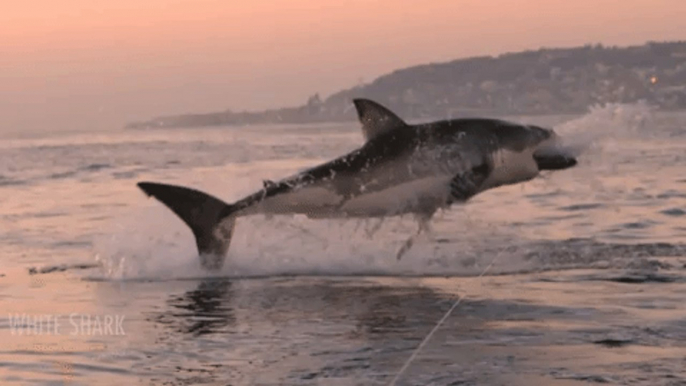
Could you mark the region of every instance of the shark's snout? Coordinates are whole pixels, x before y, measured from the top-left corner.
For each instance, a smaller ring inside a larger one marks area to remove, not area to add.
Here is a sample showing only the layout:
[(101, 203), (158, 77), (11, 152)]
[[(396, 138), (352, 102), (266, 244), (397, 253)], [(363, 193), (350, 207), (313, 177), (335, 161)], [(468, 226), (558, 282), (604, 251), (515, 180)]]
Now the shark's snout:
[(549, 130), (550, 134), (549, 138), (541, 142), (533, 154), (533, 157), (537, 165), (539, 170), (560, 170), (569, 168), (575, 166), (578, 162), (572, 153), (567, 149), (565, 147), (561, 138), (553, 131)]

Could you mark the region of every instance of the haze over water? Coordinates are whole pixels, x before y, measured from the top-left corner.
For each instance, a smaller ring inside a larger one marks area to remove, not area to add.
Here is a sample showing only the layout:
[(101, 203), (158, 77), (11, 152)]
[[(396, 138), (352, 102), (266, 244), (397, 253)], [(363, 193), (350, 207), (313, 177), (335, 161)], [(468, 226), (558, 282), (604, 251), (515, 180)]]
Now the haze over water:
[(491, 55), (543, 47), (567, 47), (587, 44), (628, 45), (656, 41), (684, 39), (683, 19), (686, 3), (680, 0), (610, 0), (596, 1), (528, 0), (488, 2), (477, 0), (435, 0), (419, 2), (410, 0), (350, 1), (287, 0), (238, 1), (200, 0), (121, 0), (116, 2), (101, 0), (33, 0), (4, 3), (0, 19), (0, 135), (24, 134), (28, 131), (118, 129), (128, 122), (144, 120), (154, 116), (192, 112), (273, 108), (301, 104), (318, 91), (322, 97), (403, 67), (451, 60), (477, 55)]

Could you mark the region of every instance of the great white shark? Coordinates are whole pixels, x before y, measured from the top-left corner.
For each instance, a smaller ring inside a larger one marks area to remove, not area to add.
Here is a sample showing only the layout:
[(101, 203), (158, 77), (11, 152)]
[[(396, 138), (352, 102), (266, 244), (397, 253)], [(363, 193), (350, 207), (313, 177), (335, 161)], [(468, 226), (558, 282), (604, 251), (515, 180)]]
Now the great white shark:
[[(310, 218), (373, 218), (412, 214), (416, 216), (419, 224), (418, 234), (427, 228), (429, 221), (437, 210), (447, 208), (456, 203), (463, 203), (480, 192), (507, 184), (513, 184), (533, 179), (543, 170), (561, 170), (577, 165), (576, 158), (565, 153), (560, 137), (550, 129), (493, 119), (474, 118), (446, 120), (410, 125), (384, 106), (367, 99), (354, 99), (354, 103), (366, 141), (362, 147), (335, 159), (278, 181), (264, 181), (263, 188), (231, 204), (203, 192), (185, 187), (152, 182), (139, 182), (138, 186), (148, 195), (162, 202), (187, 224), (194, 233), (202, 267), (209, 270), (219, 270), (224, 262), (237, 218), (255, 214), (303, 214)], [(411, 247), (414, 238), (410, 238), (397, 253), (398, 259)]]

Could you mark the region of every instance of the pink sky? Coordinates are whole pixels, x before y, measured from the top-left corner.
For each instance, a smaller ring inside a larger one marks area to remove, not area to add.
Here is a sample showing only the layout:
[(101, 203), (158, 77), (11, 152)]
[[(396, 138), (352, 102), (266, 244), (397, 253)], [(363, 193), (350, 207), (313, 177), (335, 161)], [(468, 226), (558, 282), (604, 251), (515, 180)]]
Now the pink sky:
[(571, 46), (595, 43), (610, 45), (641, 44), (649, 40), (686, 40), (686, 0), (531, 0), (527, 1), (439, 0), (245, 0), (27, 0), (7, 2), (0, 13), (0, 133), (30, 130), (117, 129), (126, 122), (166, 114), (234, 109), (257, 109), (299, 104), (316, 91), (324, 96), (405, 66), (472, 56), (546, 47)]

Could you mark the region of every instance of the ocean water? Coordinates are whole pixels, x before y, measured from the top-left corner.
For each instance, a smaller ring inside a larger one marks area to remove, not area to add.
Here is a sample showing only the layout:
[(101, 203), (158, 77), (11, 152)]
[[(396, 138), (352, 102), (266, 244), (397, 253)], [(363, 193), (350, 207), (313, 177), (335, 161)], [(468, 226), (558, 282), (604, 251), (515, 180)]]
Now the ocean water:
[(510, 117), (517, 121), (555, 127), (581, 161), (574, 169), (546, 173), (528, 183), (491, 190), (435, 216), (431, 236), (423, 238), (398, 262), (394, 253), (417, 227), (411, 217), (376, 220), (311, 220), (298, 216), (240, 218), (224, 270), (210, 275), (200, 269), (191, 233), (171, 212), (136, 189), (136, 181), (149, 180), (195, 187), (230, 202), (261, 187), (262, 179), (277, 179), (350, 151), (361, 145), (362, 137), (356, 124), (28, 134), (0, 139), (0, 384), (5, 385), (229, 385), (571, 385), (595, 383), (630, 385), (686, 385), (686, 112), (658, 112), (643, 104), (599, 106), (580, 116)]

